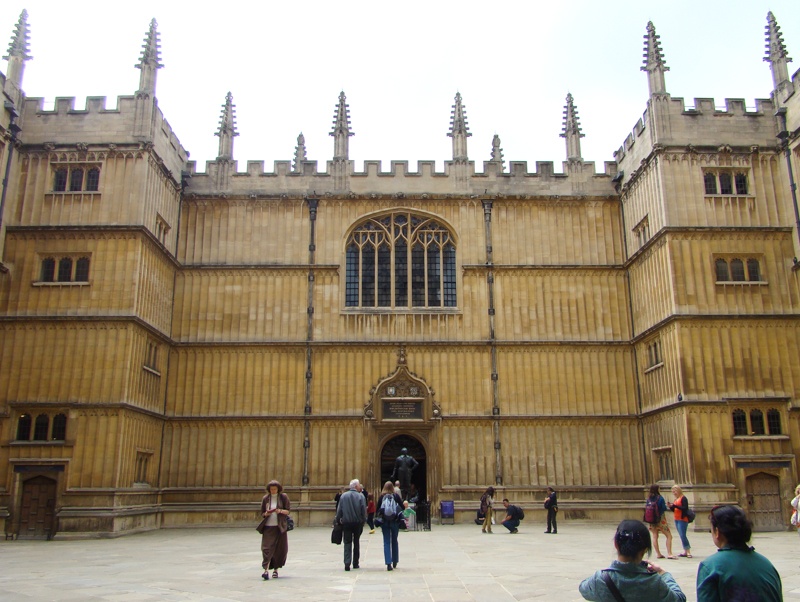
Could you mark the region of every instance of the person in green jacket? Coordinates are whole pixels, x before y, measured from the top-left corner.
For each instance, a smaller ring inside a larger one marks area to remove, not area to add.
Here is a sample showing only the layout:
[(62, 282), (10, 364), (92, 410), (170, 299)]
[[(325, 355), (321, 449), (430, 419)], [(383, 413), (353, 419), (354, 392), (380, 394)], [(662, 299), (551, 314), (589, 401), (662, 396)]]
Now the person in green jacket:
[(781, 579), (776, 569), (768, 559), (755, 551), (753, 547), (747, 545), (752, 535), (752, 524), (741, 507), (730, 505), (714, 507), (710, 513), (711, 533), (714, 544), (718, 547), (718, 551), (699, 564), (697, 575), (697, 602), (747, 601), (754, 600), (761, 602), (778, 602), (783, 600)]

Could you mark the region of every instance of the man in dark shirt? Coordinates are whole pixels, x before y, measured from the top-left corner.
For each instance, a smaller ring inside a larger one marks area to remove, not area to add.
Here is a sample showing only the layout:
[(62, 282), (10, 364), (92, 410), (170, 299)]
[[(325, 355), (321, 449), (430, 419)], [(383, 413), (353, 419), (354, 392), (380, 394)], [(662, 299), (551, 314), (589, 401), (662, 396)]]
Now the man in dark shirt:
[(521, 510), (518, 506), (510, 504), (508, 498), (503, 498), (502, 503), (506, 510), (506, 515), (501, 524), (508, 529), (512, 535), (518, 533), (518, 527), (520, 523)]

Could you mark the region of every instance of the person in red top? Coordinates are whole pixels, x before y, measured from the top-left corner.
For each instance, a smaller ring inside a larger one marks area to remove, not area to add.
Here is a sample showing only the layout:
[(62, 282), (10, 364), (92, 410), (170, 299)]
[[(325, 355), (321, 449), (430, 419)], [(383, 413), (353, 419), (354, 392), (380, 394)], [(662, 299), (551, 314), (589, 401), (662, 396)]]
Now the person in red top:
[(675, 485), (671, 489), (672, 493), (675, 498), (673, 502), (668, 504), (669, 508), (674, 511), (674, 517), (676, 528), (678, 532), (684, 549), (684, 553), (678, 555), (681, 557), (692, 558), (691, 550), (691, 546), (686, 534), (689, 522), (687, 514), (689, 508), (687, 498), (683, 495), (682, 490), (679, 486)]
[(370, 528), (369, 534), (375, 534), (374, 516), (375, 518), (376, 507), (373, 493), (369, 493), (367, 499), (367, 511), (368, 515), (367, 522)]

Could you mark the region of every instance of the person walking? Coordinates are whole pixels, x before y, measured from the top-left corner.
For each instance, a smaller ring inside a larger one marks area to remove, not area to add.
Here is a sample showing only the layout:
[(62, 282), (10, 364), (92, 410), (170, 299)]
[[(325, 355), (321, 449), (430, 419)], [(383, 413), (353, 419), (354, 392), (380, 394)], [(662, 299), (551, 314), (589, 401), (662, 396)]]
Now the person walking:
[(728, 505), (714, 507), (709, 516), (712, 540), (718, 551), (701, 562), (697, 572), (697, 602), (724, 602), (734, 600), (741, 600), (765, 602), (782, 602), (783, 598), (781, 578), (776, 569), (768, 559), (755, 551), (753, 547), (747, 545), (752, 535), (752, 524), (742, 509), (737, 506)]
[(667, 521), (666, 514), (667, 509), (665, 500), (660, 494), (658, 484), (652, 484), (650, 488), (645, 510), (645, 522), (648, 523), (652, 538), (652, 542), (657, 554), (657, 558), (664, 558), (664, 555), (660, 551), (658, 539), (659, 534), (663, 533), (666, 539), (667, 553), (667, 559), (678, 559), (673, 555), (672, 548), (672, 535)]
[(364, 496), (359, 489), (359, 479), (352, 479), (349, 485), (349, 490), (341, 495), (337, 508), (335, 519), (337, 523), (342, 525), (342, 530), (344, 549), (344, 571), (350, 571), (352, 563), (353, 569), (359, 569), (360, 551), (360, 537), (363, 531), (363, 526), (367, 519), (367, 510)]
[(391, 481), (387, 481), (383, 488), (377, 504), (377, 518), (381, 520), (381, 525), (384, 547), (384, 559), (388, 572), (396, 568), (399, 561), (399, 547), (398, 543), (399, 523), (401, 516), (402, 500), (395, 490), (394, 486)]
[(555, 491), (552, 487), (547, 487), (547, 496), (544, 502), (544, 506), (547, 510), (547, 529), (544, 533), (551, 534), (557, 534), (557, 523), (556, 518), (558, 510), (557, 501), (557, 495)]
[(367, 502), (367, 522), (370, 528), (369, 534), (375, 534), (375, 525), (374, 521), (376, 510), (376, 506), (373, 494), (369, 492)]
[(691, 546), (687, 537), (687, 532), (689, 521), (688, 514), (689, 508), (687, 498), (683, 495), (681, 487), (675, 485), (670, 489), (674, 497), (674, 501), (668, 504), (669, 509), (673, 510), (675, 525), (680, 537), (684, 551), (679, 557), (692, 558), (691, 550)]
[(510, 504), (508, 498), (503, 498), (502, 503), (506, 510), (506, 515), (501, 524), (508, 529), (511, 534), (517, 534), (521, 519), (524, 514), (521, 508), (515, 505)]
[(492, 534), (492, 521), (493, 513), (492, 509), (493, 501), (493, 497), (495, 492), (494, 488), (490, 486), (481, 497), (480, 502), (480, 509), (484, 517), (482, 528), (482, 532)]
[(670, 573), (665, 571), (658, 565), (642, 559), (651, 553), (651, 539), (647, 528), (642, 522), (634, 520), (624, 520), (618, 525), (614, 538), (614, 545), (617, 552), (617, 560), (613, 561), (608, 569), (600, 570), (581, 582), (578, 590), (585, 600), (604, 602), (614, 602), (615, 600), (673, 602), (685, 602), (686, 597)]
[(800, 534), (800, 484), (798, 484), (795, 489), (795, 497), (791, 501), (791, 505), (793, 509), (791, 524), (795, 527), (798, 533)]
[(283, 491), (281, 483), (275, 479), (268, 483), (266, 488), (267, 494), (262, 498), (261, 507), (261, 515), (266, 519), (261, 541), (263, 580), (270, 580), (269, 569), (273, 569), (272, 578), (278, 578), (278, 569), (285, 565), (288, 554), (288, 525), (287, 518), (290, 513), (290, 502), (288, 496)]

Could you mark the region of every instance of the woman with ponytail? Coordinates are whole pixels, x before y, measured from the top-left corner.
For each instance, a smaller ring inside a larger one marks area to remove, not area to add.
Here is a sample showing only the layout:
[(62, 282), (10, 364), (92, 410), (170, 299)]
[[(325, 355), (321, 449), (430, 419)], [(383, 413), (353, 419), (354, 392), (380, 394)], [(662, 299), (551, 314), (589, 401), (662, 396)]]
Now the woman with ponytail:
[(579, 591), (585, 600), (605, 602), (624, 600), (628, 602), (644, 601), (653, 602), (685, 602), (686, 597), (670, 573), (663, 570), (660, 566), (644, 560), (645, 554), (649, 557), (652, 548), (650, 533), (647, 526), (638, 520), (624, 520), (618, 526), (613, 540), (617, 555), (617, 560), (613, 561), (608, 569), (599, 570), (580, 584)]

